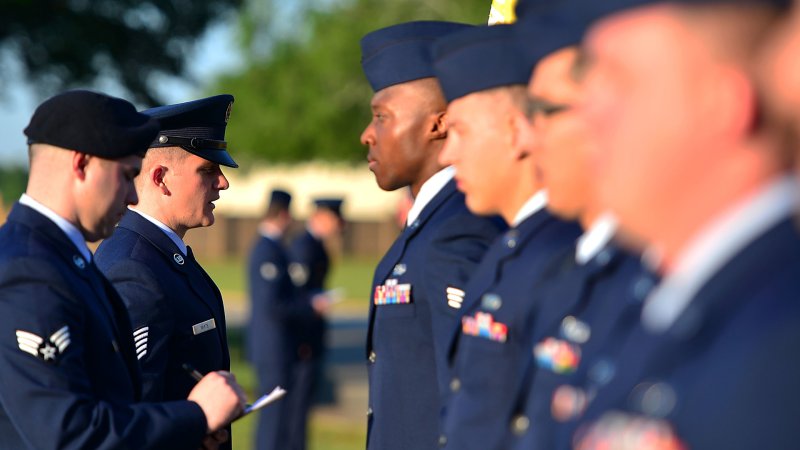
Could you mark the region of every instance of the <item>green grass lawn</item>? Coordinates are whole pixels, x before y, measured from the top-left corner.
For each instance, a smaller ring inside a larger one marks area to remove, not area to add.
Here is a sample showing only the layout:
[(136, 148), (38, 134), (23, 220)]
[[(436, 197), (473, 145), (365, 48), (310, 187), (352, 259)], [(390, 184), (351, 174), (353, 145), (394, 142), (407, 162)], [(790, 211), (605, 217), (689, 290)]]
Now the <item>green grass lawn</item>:
[[(366, 430), (366, 416), (355, 418), (344, 414), (339, 415), (332, 413), (311, 415), (309, 429), (309, 450), (356, 450), (365, 448)], [(342, 290), (343, 301), (335, 305), (334, 312), (345, 314), (367, 314), (371, 279), (377, 261), (345, 258), (334, 262), (328, 285), (332, 288), (338, 288)], [(247, 301), (245, 260), (226, 260), (213, 262), (200, 261), (220, 289), (227, 304)], [(231, 353), (232, 371), (251, 399), (255, 398), (256, 380), (252, 368), (243, 360), (242, 330), (229, 329), (229, 342)], [(253, 439), (256, 416), (252, 415), (235, 422), (233, 428), (233, 450), (253, 450)]]
[[(327, 285), (331, 289), (337, 288), (341, 291), (343, 300), (335, 306), (337, 311), (356, 314), (360, 313), (366, 315), (368, 311), (368, 302), (370, 298), (370, 287), (374, 270), (378, 261), (372, 259), (343, 258), (334, 261)], [(226, 301), (247, 301), (246, 294), (247, 286), (245, 260), (228, 259), (226, 260), (210, 261), (200, 260), (201, 263), (223, 293)]]
[[(309, 426), (308, 450), (359, 450), (365, 448), (366, 436), (366, 417), (362, 420), (355, 420), (351, 418), (316, 415), (312, 413)], [(233, 339), (231, 343), (232, 372), (236, 374), (237, 380), (245, 389), (250, 399), (254, 399), (256, 395), (254, 388), (256, 384), (254, 372), (242, 358), (241, 339)], [(235, 422), (233, 428), (233, 450), (254, 450), (253, 443), (256, 421), (256, 415), (251, 415)]]

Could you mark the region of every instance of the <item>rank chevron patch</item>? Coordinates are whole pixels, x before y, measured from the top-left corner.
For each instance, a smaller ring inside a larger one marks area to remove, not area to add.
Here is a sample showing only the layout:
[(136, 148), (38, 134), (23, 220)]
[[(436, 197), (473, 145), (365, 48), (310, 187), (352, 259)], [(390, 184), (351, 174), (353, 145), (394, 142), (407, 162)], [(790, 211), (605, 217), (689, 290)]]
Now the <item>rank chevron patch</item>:
[(50, 336), (46, 340), (36, 334), (22, 330), (16, 330), (16, 334), (18, 345), (21, 350), (47, 362), (55, 362), (58, 355), (63, 354), (71, 342), (70, 337), (69, 328), (65, 325)]
[(446, 287), (446, 295), (449, 306), (455, 309), (460, 309), (463, 303), (465, 295), (466, 294), (464, 290), (451, 286)]
[(140, 360), (147, 354), (148, 340), (149, 330), (149, 326), (145, 326), (138, 329), (133, 332), (134, 343), (136, 349), (137, 359)]

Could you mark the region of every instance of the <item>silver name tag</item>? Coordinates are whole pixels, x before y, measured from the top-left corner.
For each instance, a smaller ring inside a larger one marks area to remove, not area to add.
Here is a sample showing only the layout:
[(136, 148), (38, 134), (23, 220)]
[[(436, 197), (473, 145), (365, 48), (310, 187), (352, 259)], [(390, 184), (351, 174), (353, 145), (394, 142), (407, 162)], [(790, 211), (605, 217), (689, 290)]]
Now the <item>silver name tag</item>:
[(215, 319), (213, 318), (202, 322), (201, 322), (192, 326), (192, 330), (194, 335), (196, 335), (215, 329), (216, 327)]

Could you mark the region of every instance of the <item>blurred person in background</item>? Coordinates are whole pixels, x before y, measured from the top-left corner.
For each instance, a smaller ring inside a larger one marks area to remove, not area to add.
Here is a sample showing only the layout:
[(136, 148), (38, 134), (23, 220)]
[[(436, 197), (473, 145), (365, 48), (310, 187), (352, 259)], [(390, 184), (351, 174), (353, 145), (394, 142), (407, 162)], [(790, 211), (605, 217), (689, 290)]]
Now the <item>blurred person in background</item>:
[(284, 243), (285, 233), (294, 221), (290, 209), (292, 196), (287, 192), (276, 188), (269, 194), (269, 204), (258, 228), (258, 236), (249, 256), (248, 277), (251, 310), (247, 332), (247, 359), (254, 365), (258, 378), (258, 390), (260, 395), (269, 393), (278, 385), (288, 390), (286, 398), (260, 411), (254, 448), (261, 450), (290, 448), (288, 406), (295, 392), (291, 384), (293, 364), (299, 350), (299, 345), (292, 327), (298, 318), (314, 314), (312, 305), (300, 298), (289, 274), (289, 255)]
[(291, 397), (287, 398), (288, 444), (284, 448), (292, 450), (304, 450), (306, 446), (307, 425), (308, 413), (324, 380), (324, 357), (326, 352), (327, 316), (334, 298), (331, 292), (325, 289), (331, 265), (331, 259), (325, 245), (326, 241), (340, 237), (345, 224), (341, 209), (343, 200), (338, 198), (321, 198), (314, 200), (315, 208), (306, 222), (306, 228), (290, 243), (288, 272), (297, 292), (296, 308), (301, 314), (294, 315), (289, 321), (292, 337), (294, 354), (292, 364), (290, 385), (292, 389)]

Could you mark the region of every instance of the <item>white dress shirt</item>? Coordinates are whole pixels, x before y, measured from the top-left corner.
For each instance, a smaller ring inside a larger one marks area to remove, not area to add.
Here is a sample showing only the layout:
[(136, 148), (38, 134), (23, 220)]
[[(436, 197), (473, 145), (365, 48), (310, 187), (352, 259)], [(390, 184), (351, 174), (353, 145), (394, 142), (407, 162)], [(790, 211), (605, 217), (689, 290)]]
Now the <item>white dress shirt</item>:
[(67, 236), (79, 251), (86, 261), (92, 261), (92, 255), (87, 245), (84, 237), (77, 227), (62, 217), (46, 206), (24, 193), (23, 193), (19, 200), (19, 203), (32, 208), (46, 217), (56, 224)]
[(617, 222), (614, 216), (609, 213), (604, 213), (597, 218), (592, 224), (587, 231), (582, 234), (577, 241), (575, 259), (578, 264), (583, 265), (593, 259), (611, 240), (615, 234), (617, 229)]
[(542, 189), (537, 192), (523, 204), (510, 225), (513, 227), (517, 227), (523, 221), (542, 209), (546, 207), (548, 198), (546, 189)]
[(172, 240), (182, 253), (185, 257), (187, 254), (187, 247), (184, 241), (170, 228), (158, 220), (140, 211), (133, 209), (129, 209), (129, 210), (139, 215), (153, 224), (158, 227), (161, 231), (165, 233), (170, 240)]
[(406, 225), (409, 226), (417, 219), (424, 208), (444, 187), (455, 175), (455, 169), (451, 166), (443, 169), (436, 173), (423, 183), (416, 197), (412, 206), (407, 213)]

